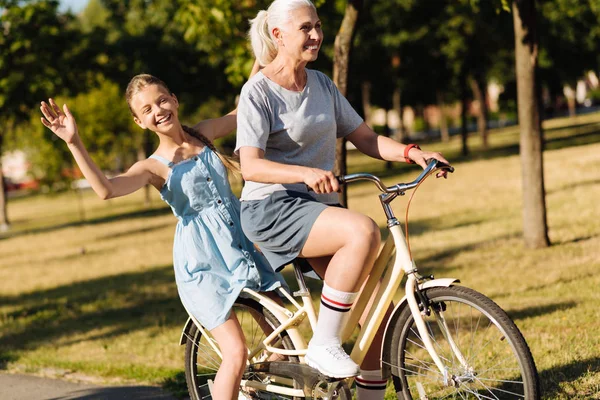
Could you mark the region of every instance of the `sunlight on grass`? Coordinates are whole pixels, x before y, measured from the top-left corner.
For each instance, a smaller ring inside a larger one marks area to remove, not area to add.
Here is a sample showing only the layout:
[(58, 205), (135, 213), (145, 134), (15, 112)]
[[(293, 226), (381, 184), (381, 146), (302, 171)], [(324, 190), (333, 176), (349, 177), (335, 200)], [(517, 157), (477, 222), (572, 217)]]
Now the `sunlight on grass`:
[[(598, 311), (600, 279), (600, 169), (597, 164), (600, 151), (600, 114), (545, 122), (549, 150), (544, 154), (549, 230), (552, 247), (536, 250), (525, 249), (522, 242), (521, 179), (517, 127), (493, 131), (488, 151), (481, 150), (479, 137), (470, 137), (471, 158), (461, 157), (458, 137), (447, 144), (428, 144), (423, 147), (442, 150), (457, 169), (446, 181), (430, 177), (414, 196), (410, 211), (410, 241), (414, 258), (424, 273), (432, 273), (439, 277), (457, 277), (463, 284), (486, 294), (509, 312), (527, 339), (540, 372), (544, 394), (547, 399), (595, 398), (600, 387), (600, 315)], [(143, 194), (102, 202), (87, 190), (80, 199), (73, 193), (12, 199), (8, 206), (14, 229), (0, 238), (0, 365), (9, 370), (36, 372), (53, 369), (104, 377), (108, 380), (160, 383), (177, 381), (183, 368), (183, 352), (177, 342), (186, 317), (177, 295), (172, 268), (172, 242), (176, 220), (154, 191), (151, 204), (144, 207)], [(419, 171), (418, 167), (401, 164), (386, 172), (385, 163), (349, 153), (349, 172), (377, 171), (388, 184), (412, 180)], [(373, 186), (361, 183), (349, 187), (349, 208), (368, 214), (379, 223), (385, 236), (385, 221)], [(394, 209), (399, 220), (403, 222), (407, 196), (397, 200)]]

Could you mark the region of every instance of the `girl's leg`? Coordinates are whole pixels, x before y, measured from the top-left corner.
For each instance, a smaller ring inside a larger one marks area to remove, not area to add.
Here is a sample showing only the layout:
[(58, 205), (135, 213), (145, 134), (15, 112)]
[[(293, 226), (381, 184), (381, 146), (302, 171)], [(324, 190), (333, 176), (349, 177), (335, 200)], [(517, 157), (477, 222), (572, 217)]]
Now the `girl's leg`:
[(216, 339), (222, 353), (223, 359), (214, 381), (212, 392), (212, 400), (227, 400), (238, 399), (239, 387), (244, 370), (245, 370), (248, 354), (244, 335), (240, 325), (233, 311), (226, 322), (210, 331), (211, 335)]
[(315, 332), (309, 344), (306, 362), (324, 374), (335, 377), (355, 376), (359, 372), (358, 367), (341, 348), (340, 334), (361, 284), (371, 270), (379, 248), (380, 236), (378, 227), (370, 218), (350, 210), (331, 207), (322, 212), (313, 226), (300, 256), (312, 259), (317, 273), (323, 274), (323, 267), (318, 265), (331, 256), (324, 274), (324, 284), (321, 299), (321, 306)]

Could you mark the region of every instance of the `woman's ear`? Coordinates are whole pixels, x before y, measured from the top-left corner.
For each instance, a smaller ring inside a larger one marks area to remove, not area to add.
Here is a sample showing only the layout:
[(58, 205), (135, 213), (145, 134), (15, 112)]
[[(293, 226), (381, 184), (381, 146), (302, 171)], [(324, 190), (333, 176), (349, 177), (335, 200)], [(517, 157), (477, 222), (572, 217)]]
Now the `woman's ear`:
[(274, 29), (273, 27), (272, 34), (274, 38), (275, 38), (278, 45), (281, 46), (282, 44), (283, 37), (283, 33), (280, 28), (276, 27)]
[(171, 95), (173, 98), (177, 107), (179, 107), (179, 103), (177, 97), (174, 93), (171, 93)]

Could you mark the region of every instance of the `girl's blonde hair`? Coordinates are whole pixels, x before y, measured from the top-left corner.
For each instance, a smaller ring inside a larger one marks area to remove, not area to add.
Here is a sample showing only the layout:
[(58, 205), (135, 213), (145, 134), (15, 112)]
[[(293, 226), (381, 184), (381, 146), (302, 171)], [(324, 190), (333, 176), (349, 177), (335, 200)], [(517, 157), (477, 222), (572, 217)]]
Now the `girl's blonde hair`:
[[(126, 100), (131, 113), (135, 117), (137, 117), (131, 105), (132, 97), (148, 86), (155, 85), (163, 87), (168, 93), (172, 93), (166, 84), (161, 79), (149, 74), (140, 74), (133, 77), (128, 84), (125, 94)], [(209, 139), (199, 131), (186, 125), (182, 125), (182, 129), (188, 134), (199, 140), (216, 154), (229, 172), (233, 172), (235, 174), (239, 174), (240, 169), (237, 161), (230, 157), (224, 155), (220, 153)]]
[(265, 12), (265, 10), (259, 11), (256, 17), (250, 21), (249, 37), (254, 54), (261, 66), (265, 66), (274, 60), (278, 51), (278, 46), (276, 41), (272, 34), (272, 29), (276, 27), (282, 28), (291, 18), (291, 12), (299, 8), (309, 6), (316, 10), (314, 4), (309, 0), (274, 0)]

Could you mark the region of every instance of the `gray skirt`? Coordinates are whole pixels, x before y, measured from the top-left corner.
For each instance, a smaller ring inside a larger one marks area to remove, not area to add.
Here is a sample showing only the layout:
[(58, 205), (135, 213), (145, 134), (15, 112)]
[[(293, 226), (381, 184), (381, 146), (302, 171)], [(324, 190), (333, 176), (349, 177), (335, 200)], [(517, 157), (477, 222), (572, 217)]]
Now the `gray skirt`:
[(247, 237), (258, 246), (267, 259), (274, 270), (278, 271), (298, 257), (318, 216), (329, 206), (314, 199), (309, 194), (293, 191), (276, 191), (266, 198), (261, 200), (241, 201), (241, 220), (242, 228)]

